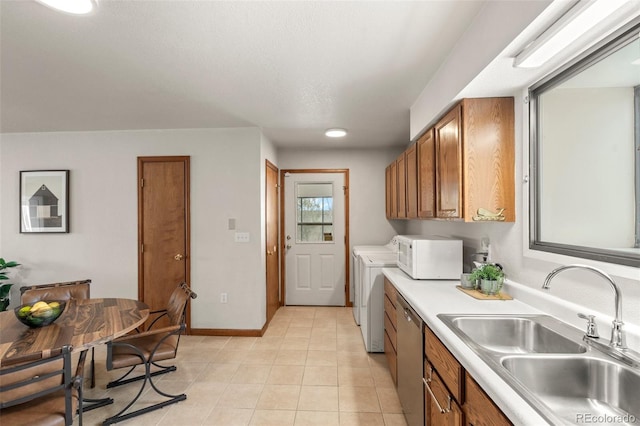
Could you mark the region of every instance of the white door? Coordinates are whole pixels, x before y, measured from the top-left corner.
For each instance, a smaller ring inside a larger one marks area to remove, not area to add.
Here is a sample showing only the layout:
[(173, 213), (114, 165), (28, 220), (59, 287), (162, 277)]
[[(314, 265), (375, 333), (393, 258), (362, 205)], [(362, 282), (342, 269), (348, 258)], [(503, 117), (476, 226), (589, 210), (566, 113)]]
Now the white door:
[(286, 280), (285, 303), (291, 305), (345, 306), (345, 194), (344, 173), (285, 173), (285, 276)]

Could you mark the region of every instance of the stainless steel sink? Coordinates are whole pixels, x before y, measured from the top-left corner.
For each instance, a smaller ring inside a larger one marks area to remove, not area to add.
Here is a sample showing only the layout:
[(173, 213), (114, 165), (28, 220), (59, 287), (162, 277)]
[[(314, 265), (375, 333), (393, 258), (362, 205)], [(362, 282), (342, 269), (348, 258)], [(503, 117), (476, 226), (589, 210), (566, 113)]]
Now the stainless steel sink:
[(543, 325), (543, 321), (549, 322), (551, 317), (543, 318), (539, 316), (528, 317), (496, 316), (459, 316), (451, 319), (451, 324), (461, 331), (469, 339), (479, 345), (491, 351), (507, 353), (583, 353), (587, 351), (585, 346), (561, 335), (547, 326)]
[(508, 356), (503, 358), (501, 364), (510, 373), (530, 392), (553, 412), (568, 423), (592, 423), (587, 420), (586, 415), (601, 416), (605, 419), (620, 419), (609, 423), (632, 424), (634, 418), (640, 421), (640, 399), (637, 394), (640, 389), (640, 372), (622, 365), (616, 362), (589, 356), (555, 357), (522, 357)]
[(640, 388), (640, 370), (637, 365), (630, 366), (598, 350), (594, 344), (586, 344), (583, 340), (583, 332), (565, 323), (547, 315), (451, 315), (439, 314), (439, 318), (464, 342), (552, 425), (563, 424), (640, 424), (640, 399), (636, 396)]

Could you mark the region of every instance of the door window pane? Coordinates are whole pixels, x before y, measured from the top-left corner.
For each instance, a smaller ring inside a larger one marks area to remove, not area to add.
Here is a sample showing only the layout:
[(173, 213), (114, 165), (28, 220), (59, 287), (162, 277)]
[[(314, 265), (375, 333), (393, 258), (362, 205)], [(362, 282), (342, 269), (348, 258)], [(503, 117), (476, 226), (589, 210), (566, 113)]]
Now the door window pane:
[(297, 204), (296, 208), (297, 230), (296, 242), (329, 242), (333, 241), (333, 229), (332, 225), (333, 215), (333, 200), (332, 193), (333, 187), (331, 183), (297, 183)]

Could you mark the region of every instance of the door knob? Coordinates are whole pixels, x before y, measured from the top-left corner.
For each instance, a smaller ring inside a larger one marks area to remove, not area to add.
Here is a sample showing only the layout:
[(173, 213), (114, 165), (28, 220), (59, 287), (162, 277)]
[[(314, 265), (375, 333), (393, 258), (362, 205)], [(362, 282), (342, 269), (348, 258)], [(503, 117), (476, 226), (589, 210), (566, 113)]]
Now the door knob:
[(290, 249), (293, 247), (290, 245), (286, 245), (286, 249)]
[(185, 257), (181, 254), (176, 254), (174, 257), (175, 260), (178, 261), (182, 260)]

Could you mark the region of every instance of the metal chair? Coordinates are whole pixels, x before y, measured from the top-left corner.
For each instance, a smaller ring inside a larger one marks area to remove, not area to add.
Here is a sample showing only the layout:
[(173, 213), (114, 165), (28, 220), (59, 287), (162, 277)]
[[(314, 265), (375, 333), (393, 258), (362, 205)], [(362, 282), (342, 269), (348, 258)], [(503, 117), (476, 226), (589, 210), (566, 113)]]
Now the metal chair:
[(84, 359), (82, 355), (75, 375), (72, 375), (71, 346), (65, 346), (52, 354), (41, 352), (35, 356), (31, 355), (22, 359), (16, 358), (11, 364), (0, 369), (0, 424), (7, 425), (72, 425), (76, 413), (78, 413), (80, 426), (82, 425), (82, 406), (79, 402), (82, 398), (82, 375)]
[[(90, 289), (91, 279), (84, 279), (86, 280), (73, 281), (20, 287), (21, 297), (21, 304), (31, 304), (43, 300), (57, 300), (86, 299), (90, 299)], [(92, 355), (90, 365), (90, 374), (91, 388), (95, 388), (95, 349), (92, 347)]]
[[(166, 309), (150, 312), (156, 316), (146, 331), (128, 335), (117, 339), (107, 344), (107, 370), (126, 368), (130, 368), (122, 377), (107, 384), (107, 389), (140, 380), (144, 381), (138, 393), (130, 403), (116, 415), (105, 420), (104, 425), (116, 423), (166, 406), (186, 399), (186, 394), (174, 395), (168, 394), (158, 389), (153, 381), (153, 377), (176, 370), (176, 365), (166, 366), (157, 363), (164, 360), (174, 359), (177, 353), (180, 337), (186, 328), (185, 317), (187, 305), (190, 299), (194, 299), (198, 296), (183, 282), (178, 285), (171, 295)], [(123, 414), (137, 401), (144, 391), (147, 381), (157, 393), (168, 399), (164, 401), (126, 414)], [(139, 364), (144, 366), (145, 373), (136, 377), (127, 378)], [(160, 318), (167, 318), (169, 325), (165, 327), (154, 329)], [(154, 372), (150, 371), (152, 366), (156, 367)]]

